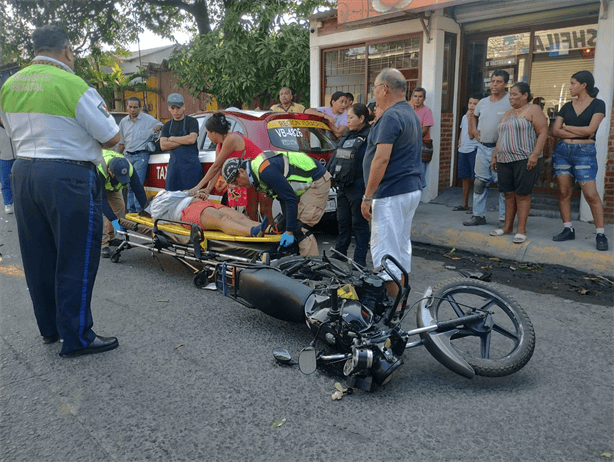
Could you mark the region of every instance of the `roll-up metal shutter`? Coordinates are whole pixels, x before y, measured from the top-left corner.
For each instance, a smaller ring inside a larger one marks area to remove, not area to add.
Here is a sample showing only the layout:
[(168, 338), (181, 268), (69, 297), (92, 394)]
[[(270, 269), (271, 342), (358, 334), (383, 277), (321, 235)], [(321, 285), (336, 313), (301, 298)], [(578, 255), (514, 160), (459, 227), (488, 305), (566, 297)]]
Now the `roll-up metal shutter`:
[(454, 7), (453, 15), (456, 21), (463, 26), (466, 33), (472, 33), (512, 27), (526, 27), (554, 21), (577, 20), (597, 16), (600, 9), (600, 2), (592, 0), (560, 1), (537, 1), (515, 0), (500, 1), (487, 1)]
[(569, 89), (570, 78), (572, 74), (581, 70), (586, 70), (593, 71), (594, 58), (584, 58), (580, 56), (570, 56), (544, 60), (535, 60), (532, 65), (531, 81), (530, 86), (534, 97), (543, 97), (545, 100), (545, 111), (552, 107), (559, 109), (565, 103), (571, 100)]

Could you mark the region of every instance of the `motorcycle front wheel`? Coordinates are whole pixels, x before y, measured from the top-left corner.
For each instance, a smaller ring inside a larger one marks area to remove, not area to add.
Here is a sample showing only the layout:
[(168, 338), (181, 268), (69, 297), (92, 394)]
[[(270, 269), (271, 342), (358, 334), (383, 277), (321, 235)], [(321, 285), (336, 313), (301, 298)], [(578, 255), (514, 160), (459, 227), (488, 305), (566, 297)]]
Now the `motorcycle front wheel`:
[(534, 328), (528, 316), (518, 303), (499, 286), (474, 279), (463, 278), (442, 282), (433, 289), (433, 301), (430, 307), (431, 315), (437, 322), (447, 321), (485, 311), (488, 315), (481, 321), (461, 326), (450, 332), (450, 344), (473, 368), (478, 376), (499, 377), (515, 373), (527, 364), (533, 353), (535, 346), (535, 335)]

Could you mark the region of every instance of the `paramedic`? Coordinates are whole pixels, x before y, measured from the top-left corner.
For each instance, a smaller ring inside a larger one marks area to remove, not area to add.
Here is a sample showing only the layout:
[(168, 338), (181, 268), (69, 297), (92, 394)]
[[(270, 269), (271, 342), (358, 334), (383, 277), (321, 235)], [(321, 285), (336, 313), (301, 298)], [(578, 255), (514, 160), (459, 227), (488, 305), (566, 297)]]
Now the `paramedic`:
[(286, 152), (264, 151), (254, 159), (243, 161), (237, 158), (227, 159), (222, 168), (222, 176), (227, 183), (244, 187), (255, 185), (257, 190), (264, 190), (271, 196), (280, 200), (286, 223), (286, 229), (280, 241), (281, 246), (288, 247), (297, 241), (300, 254), (306, 256), (319, 256), (318, 244), (311, 230), (320, 220), (325, 210), (331, 182), (331, 176), (322, 165), (303, 152)]
[(146, 208), (147, 198), (139, 176), (136, 170), (128, 160), (123, 155), (111, 150), (103, 150), (103, 156), (104, 162), (98, 166), (99, 175), (103, 184), (103, 190), (102, 209), (104, 218), (101, 256), (104, 258), (109, 258), (111, 254), (109, 245), (113, 245), (114, 235), (114, 230), (120, 229), (118, 218), (125, 218), (125, 205), (122, 190), (130, 186), (142, 210)]
[(32, 35), (35, 57), (31, 64), (9, 78), (0, 90), (0, 115), (14, 144), (17, 156), (12, 171), (12, 184), (15, 198), (14, 207), (24, 271), (38, 326), (44, 343), (48, 344), (63, 339), (60, 356), (75, 356), (104, 352), (118, 347), (118, 340), (113, 337), (99, 337), (92, 331), (91, 297), (99, 264), (102, 232), (101, 182), (96, 172), (96, 165), (102, 161), (102, 147), (111, 149), (120, 139), (118, 127), (99, 94), (82, 79), (74, 74), (75, 57), (66, 32), (58, 26), (45, 26), (35, 30)]

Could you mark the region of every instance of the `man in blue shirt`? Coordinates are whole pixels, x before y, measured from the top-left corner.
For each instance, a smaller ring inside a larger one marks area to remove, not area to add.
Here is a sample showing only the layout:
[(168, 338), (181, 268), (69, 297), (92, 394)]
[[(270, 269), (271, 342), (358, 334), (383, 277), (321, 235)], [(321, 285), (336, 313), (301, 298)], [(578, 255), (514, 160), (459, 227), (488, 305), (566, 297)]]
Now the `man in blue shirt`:
[[(412, 220), (421, 196), (421, 158), (422, 130), (420, 121), (406, 99), (407, 84), (404, 76), (396, 69), (389, 68), (382, 71), (377, 77), (372, 91), (382, 114), (372, 127), (367, 142), (367, 146), (363, 166), (366, 187), (361, 208), (364, 218), (371, 222), (371, 251), (374, 267), (380, 266), (384, 255), (389, 254), (398, 260), (409, 273), (411, 266), (411, 244), (410, 237)], [(394, 298), (399, 291), (396, 285), (386, 273), (385, 276), (388, 293)], [(391, 268), (396, 277), (402, 279), (401, 271)]]

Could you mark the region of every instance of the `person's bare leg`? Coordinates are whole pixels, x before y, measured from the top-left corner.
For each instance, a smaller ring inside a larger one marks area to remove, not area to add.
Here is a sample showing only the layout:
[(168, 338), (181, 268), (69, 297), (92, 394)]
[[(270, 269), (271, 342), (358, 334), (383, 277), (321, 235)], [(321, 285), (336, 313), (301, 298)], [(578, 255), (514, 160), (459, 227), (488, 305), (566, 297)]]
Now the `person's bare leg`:
[(603, 207), (601, 199), (597, 191), (596, 186), (596, 182), (592, 180), (580, 184), (582, 191), (587, 202), (591, 210), (594, 219), (594, 223), (596, 228), (604, 228), (604, 218)]
[(469, 178), (464, 178), (462, 181), (462, 206), (466, 208), (468, 208), (468, 203), (469, 193), (471, 185), (471, 179)]
[(251, 236), (251, 231), (254, 226), (258, 226), (260, 223), (249, 220), (250, 219), (244, 220), (238, 217), (240, 213), (230, 208), (218, 209), (211, 207), (207, 207), (202, 212), (200, 218), (203, 229), (218, 230), (230, 235), (239, 236)]
[(515, 192), (505, 192), (505, 219), (504, 224), (502, 229), (505, 234), (509, 234), (513, 232), (513, 227), (516, 214), (516, 207)]
[[(517, 233), (527, 235), (526, 226), (530, 210), (531, 204), (531, 195), (515, 195), (515, 201), (518, 218), (518, 222)], [(507, 210), (507, 202), (506, 204), (506, 212)]]
[(559, 209), (563, 223), (567, 223), (571, 222), (571, 211), (572, 181), (572, 177), (568, 175), (557, 175), (556, 180), (558, 188), (558, 203)]

